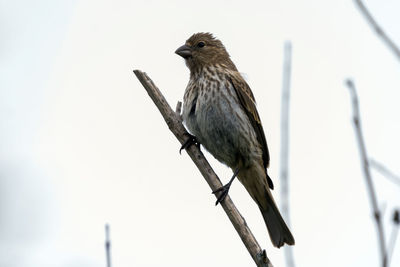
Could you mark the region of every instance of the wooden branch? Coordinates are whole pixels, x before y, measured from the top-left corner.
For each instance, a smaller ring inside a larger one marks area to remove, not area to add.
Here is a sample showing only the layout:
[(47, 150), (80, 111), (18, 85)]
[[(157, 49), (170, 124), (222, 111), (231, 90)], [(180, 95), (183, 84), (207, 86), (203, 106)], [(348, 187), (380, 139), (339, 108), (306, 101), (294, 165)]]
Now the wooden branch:
[(361, 158), (361, 162), (366, 182), (368, 192), (370, 200), (372, 210), (374, 215), (380, 250), (382, 267), (387, 267), (387, 252), (385, 242), (385, 236), (382, 221), (381, 214), (378, 207), (377, 199), (373, 183), (371, 176), (369, 162), (368, 158), (365, 144), (361, 127), (361, 121), (359, 109), (358, 98), (357, 94), (356, 89), (352, 80), (349, 79), (345, 82), (349, 89), (352, 100), (353, 114), (353, 121), (356, 137), (358, 144)]
[(356, 3), (359, 9), (366, 19), (367, 21), (374, 30), (376, 33), (383, 41), (395, 55), (400, 61), (400, 50), (396, 45), (388, 36), (378, 24), (361, 0), (355, 0)]
[[(289, 196), (289, 116), (290, 88), (291, 66), (291, 42), (286, 42), (284, 46), (284, 55), (283, 78), (282, 85), (281, 108), (281, 138), (280, 161), (280, 168), (281, 192), (281, 203), (280, 207), (281, 213), (289, 227), (290, 225)], [(294, 267), (295, 265), (294, 261), (293, 248), (292, 246), (284, 246), (284, 252), (286, 264), (287, 267)]]
[[(139, 70), (133, 70), (136, 76), (144, 87), (162, 115), (169, 128), (182, 145), (188, 138), (188, 133), (182, 124), (182, 120), (179, 114), (173, 111), (160, 91), (146, 73)], [(263, 251), (247, 225), (245, 220), (239, 212), (228, 195), (221, 204), (223, 208), (247, 249), (257, 266), (268, 267), (273, 267), (264, 250)], [(214, 191), (223, 185), (205, 158), (203, 154), (197, 146), (191, 145), (186, 151), (193, 161), (209, 185), (212, 191)], [(179, 112), (180, 106), (178, 103), (177, 109)]]

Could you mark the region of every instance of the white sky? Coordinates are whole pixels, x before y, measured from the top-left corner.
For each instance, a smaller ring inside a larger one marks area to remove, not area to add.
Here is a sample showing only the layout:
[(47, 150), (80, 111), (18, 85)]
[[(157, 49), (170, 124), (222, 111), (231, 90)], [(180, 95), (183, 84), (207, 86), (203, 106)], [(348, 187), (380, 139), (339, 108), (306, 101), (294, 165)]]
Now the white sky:
[[(181, 100), (189, 75), (183, 60), (173, 53), (193, 32), (210, 31), (223, 41), (240, 71), (244, 73), (256, 97), (272, 157), (270, 172), (277, 188), (274, 193), (279, 203), (279, 133), (281, 80), (284, 40), (291, 40), (293, 45), (290, 160), (292, 228), (296, 241), (294, 250), (297, 266), (378, 266), (379, 259), (376, 236), (352, 125), (349, 93), (343, 82), (348, 77), (353, 77), (359, 94), (364, 132), (369, 154), (399, 174), (400, 126), (399, 122), (400, 64), (367, 24), (352, 1), (48, 1), (0, 1), (0, 110), (0, 266), (49, 266), (54, 267), (105, 266), (104, 241), (104, 223), (111, 224), (113, 266), (254, 266), (251, 259), (221, 207), (214, 207), (215, 197), (185, 152), (179, 155), (179, 143), (169, 131), (161, 116), (132, 72), (134, 68), (146, 71), (162, 91), (173, 107)], [(261, 214), (240, 183), (234, 182), (230, 195), (275, 266), (283, 266), (283, 251), (272, 247)], [(365, 3), (396, 43), (400, 44), (399, 1), (369, 1)], [(399, 189), (379, 174), (373, 172), (380, 205), (385, 211), (384, 221), (388, 238), (392, 228), (391, 213), (400, 203)], [(231, 171), (207, 155), (220, 177), (225, 182), (231, 177)], [(390, 266), (400, 266), (400, 255), (398, 245)]]

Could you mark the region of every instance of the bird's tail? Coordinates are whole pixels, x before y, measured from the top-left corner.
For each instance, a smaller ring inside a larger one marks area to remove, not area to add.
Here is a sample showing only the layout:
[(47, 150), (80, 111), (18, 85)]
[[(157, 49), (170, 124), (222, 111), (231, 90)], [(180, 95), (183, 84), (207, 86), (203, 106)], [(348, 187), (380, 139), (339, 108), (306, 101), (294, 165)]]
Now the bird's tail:
[(260, 166), (253, 166), (255, 167), (241, 171), (238, 176), (240, 180), (254, 200), (257, 203), (262, 214), (268, 230), (269, 235), (274, 246), (279, 248), (285, 244), (294, 245), (295, 241), (288, 227), (282, 217), (276, 205), (269, 188), (266, 172)]
[(268, 204), (265, 208), (265, 205), (259, 205), (260, 210), (262, 214), (268, 230), (269, 235), (274, 246), (279, 248), (285, 244), (285, 243), (289, 245), (294, 245), (295, 241), (288, 227), (282, 217), (268, 189), (265, 189), (265, 199)]

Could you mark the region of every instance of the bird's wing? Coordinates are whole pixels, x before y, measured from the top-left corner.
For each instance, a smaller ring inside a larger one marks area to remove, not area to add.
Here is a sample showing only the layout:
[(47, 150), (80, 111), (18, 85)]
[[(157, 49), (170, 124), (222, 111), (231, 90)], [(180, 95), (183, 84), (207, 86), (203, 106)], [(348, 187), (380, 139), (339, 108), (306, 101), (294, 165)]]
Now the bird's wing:
[(249, 86), (241, 76), (239, 72), (235, 72), (233, 73), (229, 73), (228, 76), (238, 96), (239, 100), (243, 107), (256, 133), (258, 141), (262, 147), (264, 168), (265, 167), (266, 169), (269, 165), (270, 158), (267, 144), (264, 132), (259, 115), (256, 108), (256, 104), (254, 96)]

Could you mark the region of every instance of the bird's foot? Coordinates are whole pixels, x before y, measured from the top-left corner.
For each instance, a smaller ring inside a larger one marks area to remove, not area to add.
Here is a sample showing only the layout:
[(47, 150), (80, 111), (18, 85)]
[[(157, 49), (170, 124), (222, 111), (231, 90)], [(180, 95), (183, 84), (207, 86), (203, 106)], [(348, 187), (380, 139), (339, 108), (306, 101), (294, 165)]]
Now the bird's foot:
[(228, 194), (231, 184), (232, 183), (227, 183), (227, 184), (223, 186), (212, 192), (214, 194), (221, 192), (217, 199), (215, 203), (215, 205), (217, 205), (223, 201), (226, 197)]
[(230, 187), (233, 181), (239, 172), (239, 168), (237, 168), (234, 173), (232, 177), (228, 183), (219, 188), (212, 192), (214, 194), (221, 192), (219, 196), (218, 195), (217, 200), (215, 204), (215, 205), (219, 205), (217, 204), (220, 203), (225, 199), (228, 194)]
[(189, 147), (194, 144), (195, 145), (200, 149), (200, 144), (195, 136), (192, 135), (188, 133), (187, 134), (189, 137), (182, 145), (179, 151), (180, 155), (183, 149), (187, 149)]

